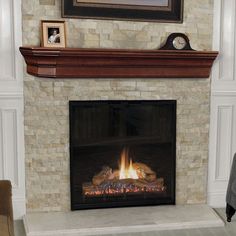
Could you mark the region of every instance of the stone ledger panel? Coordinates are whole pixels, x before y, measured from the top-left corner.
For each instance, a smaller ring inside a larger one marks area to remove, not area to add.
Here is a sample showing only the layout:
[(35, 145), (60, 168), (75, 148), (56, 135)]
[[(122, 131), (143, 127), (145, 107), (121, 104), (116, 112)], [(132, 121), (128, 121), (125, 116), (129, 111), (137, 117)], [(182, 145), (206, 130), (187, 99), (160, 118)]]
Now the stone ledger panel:
[[(109, 79), (49, 80), (35, 78), (25, 73), (24, 80), (25, 112), (26, 171), (27, 207), (28, 211), (66, 211), (70, 209), (69, 180), (69, 100), (151, 100), (168, 99), (177, 100), (177, 169), (176, 198), (177, 204), (206, 203), (206, 196), (208, 149), (209, 108), (210, 80), (206, 79), (197, 80), (193, 79)], [(158, 48), (168, 35), (173, 32), (186, 32), (191, 40), (192, 48), (200, 50), (211, 50), (211, 42), (213, 1), (201, 0), (194, 1), (186, 0), (184, 8), (184, 24), (173, 24), (115, 21), (66, 19), (68, 47), (95, 47), (151, 49)], [(23, 44), (39, 46), (40, 32), (40, 19), (60, 19), (60, 1), (37, 1), (23, 0)]]

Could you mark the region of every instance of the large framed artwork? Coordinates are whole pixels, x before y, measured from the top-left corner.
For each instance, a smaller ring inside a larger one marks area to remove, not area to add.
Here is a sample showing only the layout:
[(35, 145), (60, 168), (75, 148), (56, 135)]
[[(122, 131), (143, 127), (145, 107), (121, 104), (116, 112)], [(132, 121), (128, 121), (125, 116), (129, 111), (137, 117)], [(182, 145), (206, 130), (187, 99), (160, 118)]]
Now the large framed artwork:
[(176, 22), (181, 23), (183, 18), (183, 4), (184, 0), (62, 0), (62, 16), (69, 18), (81, 18), (104, 19), (131, 20), (136, 21), (148, 21), (171, 22)]

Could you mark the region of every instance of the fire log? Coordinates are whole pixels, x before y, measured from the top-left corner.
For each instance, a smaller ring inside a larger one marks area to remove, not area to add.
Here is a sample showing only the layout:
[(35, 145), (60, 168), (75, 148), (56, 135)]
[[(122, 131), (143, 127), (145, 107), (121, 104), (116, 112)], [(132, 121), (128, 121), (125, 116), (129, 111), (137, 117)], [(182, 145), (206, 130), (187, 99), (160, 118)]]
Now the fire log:
[(83, 184), (83, 191), (84, 195), (91, 196), (99, 196), (105, 194), (122, 194), (125, 189), (127, 193), (128, 192), (157, 192), (161, 192), (165, 191), (164, 180), (163, 178), (159, 178), (152, 182), (151, 182), (144, 179), (132, 179), (112, 180), (108, 180), (104, 181), (99, 185), (94, 185), (94, 184), (90, 182), (86, 183)]
[(100, 172), (93, 177), (92, 182), (95, 185), (99, 185), (106, 180), (108, 180), (112, 174), (112, 169), (109, 167), (108, 166), (104, 166)]
[(133, 163), (133, 167), (136, 171), (138, 175), (139, 178), (141, 179), (145, 179), (151, 182), (156, 180), (156, 173), (149, 167), (145, 164), (144, 163), (140, 163), (136, 162), (137, 163)]

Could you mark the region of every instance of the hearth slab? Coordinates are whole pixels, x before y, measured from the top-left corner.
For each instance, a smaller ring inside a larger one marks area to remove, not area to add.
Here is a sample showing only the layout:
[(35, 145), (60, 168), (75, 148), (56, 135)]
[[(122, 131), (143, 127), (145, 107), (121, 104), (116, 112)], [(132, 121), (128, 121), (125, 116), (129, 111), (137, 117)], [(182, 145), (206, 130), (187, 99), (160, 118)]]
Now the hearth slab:
[(167, 230), (180, 229), (215, 227), (223, 227), (224, 223), (215, 212), (215, 211), (206, 205), (187, 205), (183, 206), (179, 205), (177, 206), (161, 206), (143, 207), (121, 208), (115, 208), (92, 210), (82, 210), (73, 212), (41, 213), (27, 213), (24, 217), (24, 224), (27, 236), (77, 236), (116, 234)]

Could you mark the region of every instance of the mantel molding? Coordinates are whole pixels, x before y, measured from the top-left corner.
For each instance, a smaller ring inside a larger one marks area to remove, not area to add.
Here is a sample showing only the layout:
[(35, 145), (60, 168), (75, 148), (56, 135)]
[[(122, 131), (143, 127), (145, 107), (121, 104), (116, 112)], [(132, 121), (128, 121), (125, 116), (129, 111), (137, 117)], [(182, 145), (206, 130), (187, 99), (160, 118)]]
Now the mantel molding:
[(212, 65), (219, 52), (211, 51), (185, 51), (155, 50), (101, 49), (88, 49), (66, 48), (51, 48), (29, 47), (20, 47), (20, 50), (24, 58), (27, 65), (27, 72), (33, 76), (49, 78), (208, 78), (210, 75)]

